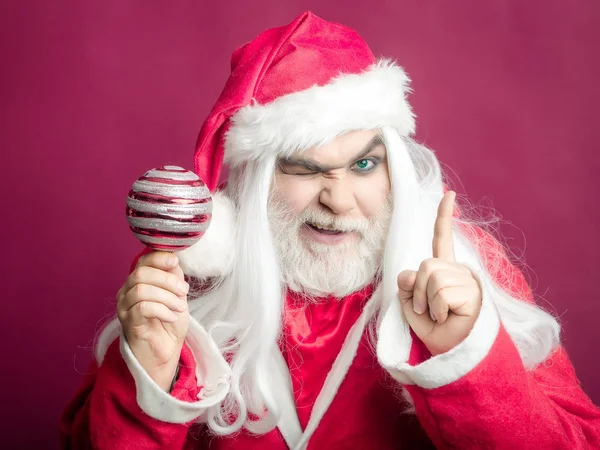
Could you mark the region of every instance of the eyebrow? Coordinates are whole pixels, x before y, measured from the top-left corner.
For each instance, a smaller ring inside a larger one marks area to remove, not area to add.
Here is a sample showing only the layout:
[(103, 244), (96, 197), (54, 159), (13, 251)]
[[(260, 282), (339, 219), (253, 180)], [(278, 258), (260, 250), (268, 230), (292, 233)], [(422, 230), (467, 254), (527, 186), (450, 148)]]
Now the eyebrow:
[[(311, 159), (282, 158), (278, 164), (281, 169), (281, 165), (289, 165), (304, 168), (311, 171), (321, 173), (327, 172), (345, 167), (345, 165), (339, 166), (324, 166)], [(352, 162), (357, 161), (365, 157), (379, 146), (383, 146), (384, 144), (382, 137), (378, 134), (372, 138), (369, 142), (358, 155), (351, 159)]]

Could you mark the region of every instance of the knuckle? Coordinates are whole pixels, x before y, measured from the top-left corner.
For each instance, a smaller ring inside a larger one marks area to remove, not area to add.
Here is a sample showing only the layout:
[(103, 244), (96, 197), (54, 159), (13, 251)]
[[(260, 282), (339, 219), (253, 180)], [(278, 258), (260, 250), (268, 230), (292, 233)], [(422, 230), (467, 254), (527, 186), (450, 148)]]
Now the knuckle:
[(152, 257), (152, 253), (148, 253), (143, 255), (138, 259), (138, 260), (135, 267), (137, 268), (140, 267), (147, 266)]
[(137, 313), (143, 316), (144, 314), (148, 312), (149, 304), (147, 301), (140, 301), (134, 305), (134, 308)]
[(443, 304), (447, 304), (448, 302), (448, 294), (446, 289), (445, 288), (441, 288), (436, 295), (438, 303)]
[(427, 273), (429, 273), (433, 270), (436, 263), (436, 260), (433, 258), (428, 258), (421, 263), (420, 269)]
[(141, 298), (140, 299), (144, 297), (146, 293), (146, 285), (142, 284), (136, 284), (132, 290), (134, 297), (139, 298)]
[(141, 283), (143, 279), (145, 271), (145, 269), (141, 266), (135, 268), (130, 275), (131, 280), (135, 283)]
[(443, 276), (441, 272), (437, 270), (433, 270), (431, 274), (430, 275), (430, 282), (433, 282), (434, 285), (440, 285), (443, 280)]
[(127, 316), (126, 312), (124, 310), (120, 309), (118, 309), (117, 313), (117, 317), (121, 324), (124, 324), (126, 320)]
[(122, 295), (121, 295), (117, 297), (117, 312), (123, 309), (125, 309), (126, 296)]

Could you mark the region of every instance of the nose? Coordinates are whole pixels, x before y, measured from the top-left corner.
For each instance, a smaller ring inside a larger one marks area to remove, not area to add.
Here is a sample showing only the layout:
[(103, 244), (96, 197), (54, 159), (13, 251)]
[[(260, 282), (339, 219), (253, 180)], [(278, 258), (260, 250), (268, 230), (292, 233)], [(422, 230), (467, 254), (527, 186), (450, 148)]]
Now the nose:
[(326, 180), (320, 194), (319, 199), (320, 203), (336, 215), (344, 215), (353, 210), (356, 206), (356, 201), (354, 197), (354, 193), (352, 188), (351, 181), (344, 177), (341, 179), (330, 179)]

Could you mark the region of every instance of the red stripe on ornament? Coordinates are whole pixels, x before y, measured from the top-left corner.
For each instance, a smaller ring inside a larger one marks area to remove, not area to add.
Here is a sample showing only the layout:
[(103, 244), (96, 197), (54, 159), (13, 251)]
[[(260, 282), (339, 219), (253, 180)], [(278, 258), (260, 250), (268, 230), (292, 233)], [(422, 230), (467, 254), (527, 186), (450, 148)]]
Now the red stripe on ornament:
[(147, 246), (155, 250), (168, 251), (170, 252), (183, 250), (189, 247), (190, 246), (179, 246), (163, 244), (151, 243), (146, 243)]
[[(171, 172), (184, 173), (189, 171), (183, 168), (175, 169), (168, 169), (164, 167), (160, 167), (160, 168), (153, 169), (153, 170), (165, 172)], [(170, 166), (173, 167), (175, 166)]]
[(180, 186), (201, 187), (207, 186), (202, 180), (177, 180), (166, 178), (151, 177), (147, 177), (143, 176), (144, 177), (140, 177), (138, 181), (146, 181), (160, 184), (164, 184)]
[(131, 208), (127, 208), (126, 213), (128, 217), (138, 217), (156, 219), (163, 219), (176, 222), (183, 223), (203, 223), (211, 220), (213, 214), (207, 214), (191, 215), (184, 218), (179, 218), (166, 214), (162, 214), (139, 211)]
[(189, 232), (171, 233), (154, 229), (133, 227), (129, 226), (132, 231), (141, 235), (148, 236), (161, 239), (165, 238), (168, 239), (197, 238), (201, 237), (205, 233), (204, 231), (198, 232)]
[(212, 201), (210, 197), (199, 199), (190, 199), (176, 198), (171, 196), (167, 196), (142, 192), (138, 192), (131, 190), (128, 195), (131, 198), (151, 203), (172, 204), (203, 204)]

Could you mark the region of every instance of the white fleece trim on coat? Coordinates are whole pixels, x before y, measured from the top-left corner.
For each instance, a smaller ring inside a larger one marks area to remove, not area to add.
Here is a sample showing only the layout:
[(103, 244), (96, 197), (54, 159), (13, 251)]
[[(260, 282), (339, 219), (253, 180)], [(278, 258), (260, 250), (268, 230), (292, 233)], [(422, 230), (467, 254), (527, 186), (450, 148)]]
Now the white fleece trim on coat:
[(206, 232), (198, 242), (187, 249), (177, 252), (181, 268), (185, 274), (200, 279), (226, 275), (230, 272), (233, 263), (235, 252), (234, 247), (234, 240), (235, 226), (237, 215), (235, 207), (231, 199), (223, 191), (217, 191), (213, 196), (213, 205), (211, 222)]
[(275, 344), (272, 355), (272, 371), (274, 378), (273, 387), (276, 398), (277, 398), (281, 413), (277, 426), (289, 449), (294, 449), (301, 437), (303, 432), (298, 416), (294, 398), (291, 378), (288, 366), (278, 346)]
[(407, 362), (412, 340), (398, 301), (393, 302), (385, 313), (378, 333), (377, 356), (381, 365), (398, 381), (406, 385), (417, 385), (423, 388), (432, 389), (447, 385), (458, 380), (469, 373), (486, 357), (497, 337), (500, 327), (500, 317), (492, 300), (488, 296), (483, 288), (481, 278), (472, 267), (469, 267), (480, 285), (482, 292), (482, 306), (478, 317), (469, 335), (459, 344), (445, 353), (437, 355), (415, 366), (411, 366)]
[(102, 364), (105, 356), (111, 343), (118, 338), (121, 332), (121, 325), (117, 317), (115, 317), (106, 325), (99, 336), (95, 345), (95, 357), (99, 367)]
[(121, 335), (120, 344), (121, 354), (135, 381), (137, 403), (146, 414), (160, 421), (171, 423), (186, 423), (199, 419), (207, 408), (221, 403), (229, 391), (231, 371), (229, 366), (219, 351), (217, 345), (204, 329), (194, 318), (190, 316), (190, 323), (186, 341), (196, 361), (196, 374), (198, 385), (203, 387), (198, 395), (198, 402), (188, 402), (179, 400), (163, 390), (154, 382), (137, 360), (123, 335)]
[(341, 74), (324, 86), (316, 85), (305, 90), (285, 95), (263, 105), (255, 103), (240, 108), (231, 118), (231, 126), (225, 137), (225, 163), (238, 165), (251, 160), (256, 160), (274, 152), (281, 156), (286, 157), (299, 150), (326, 143), (347, 131), (379, 128), (387, 125), (396, 128), (401, 135), (409, 135), (415, 132), (415, 119), (406, 97), (410, 80), (403, 69), (390, 60), (383, 59), (359, 74)]

